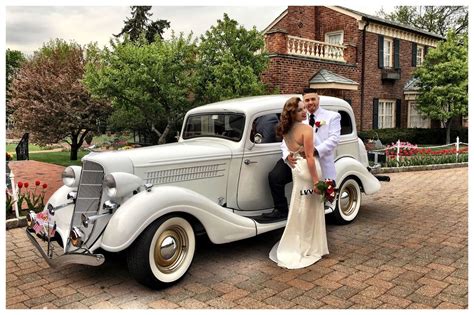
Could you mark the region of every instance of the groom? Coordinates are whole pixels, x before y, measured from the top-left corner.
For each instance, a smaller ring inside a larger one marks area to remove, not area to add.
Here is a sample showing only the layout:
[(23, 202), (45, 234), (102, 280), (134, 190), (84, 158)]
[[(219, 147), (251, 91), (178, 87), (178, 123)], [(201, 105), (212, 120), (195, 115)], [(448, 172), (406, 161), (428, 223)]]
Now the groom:
[[(326, 179), (330, 179), (335, 180), (336, 174), (334, 159), (335, 150), (339, 141), (341, 127), (340, 123), (341, 117), (339, 113), (320, 108), (319, 103), (319, 96), (314, 88), (305, 88), (303, 92), (303, 100), (307, 110), (307, 119), (302, 122), (312, 126), (315, 133), (313, 139), (314, 140), (315, 154), (318, 157), (322, 171), (321, 180)], [(296, 163), (296, 159), (290, 155), (284, 141), (281, 142), (282, 156), (268, 176), (269, 183), (274, 204), (274, 208), (273, 212), (267, 214), (263, 214), (263, 218), (274, 219), (286, 218), (288, 215), (288, 203), (285, 194), (285, 185), (292, 181), (292, 175), (290, 167), (294, 167)]]

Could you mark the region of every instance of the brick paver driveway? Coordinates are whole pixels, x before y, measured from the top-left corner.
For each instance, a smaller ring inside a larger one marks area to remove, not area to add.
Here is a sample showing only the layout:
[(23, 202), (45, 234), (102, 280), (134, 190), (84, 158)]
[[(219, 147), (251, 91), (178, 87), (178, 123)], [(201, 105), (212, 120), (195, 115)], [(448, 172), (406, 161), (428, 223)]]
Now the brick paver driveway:
[(467, 255), (467, 168), (391, 174), (392, 182), (382, 184), (382, 191), (373, 197), (365, 197), (358, 219), (350, 225), (340, 226), (328, 223), (328, 238), (330, 254), (314, 265), (304, 269), (290, 271), (281, 269), (268, 259), (268, 252), (281, 235), (282, 229), (251, 239), (224, 245), (215, 245), (201, 241), (190, 271), (182, 281), (168, 289), (152, 291), (136, 283), (128, 273), (123, 255), (114, 255), (101, 267), (70, 266), (62, 270), (51, 270), (33, 248), (21, 229), (8, 230), (6, 234), (6, 307), (11, 308), (467, 308), (468, 276)]

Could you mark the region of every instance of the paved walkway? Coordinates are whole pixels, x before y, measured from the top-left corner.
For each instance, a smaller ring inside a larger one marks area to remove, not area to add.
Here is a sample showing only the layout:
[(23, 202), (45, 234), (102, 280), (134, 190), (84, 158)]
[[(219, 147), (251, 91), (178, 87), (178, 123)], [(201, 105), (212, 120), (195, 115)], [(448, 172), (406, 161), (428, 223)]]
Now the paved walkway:
[(386, 308), (467, 309), (468, 277), (468, 213), (467, 198), (468, 168), (390, 174), (392, 182), (382, 184), (382, 189), (376, 196), (364, 196), (361, 211), (356, 221), (346, 226), (328, 224), (327, 229), (330, 254), (314, 265), (300, 270), (283, 270), (268, 259), (268, 252), (281, 235), (282, 230), (272, 232), (250, 239), (223, 245), (214, 245), (204, 241), (199, 242), (195, 259), (188, 273), (180, 283), (160, 291), (153, 291), (136, 283), (127, 270), (124, 256), (115, 254), (109, 257), (104, 265), (96, 267), (74, 265), (60, 270), (50, 269), (26, 238), (23, 229), (11, 229), (6, 232), (6, 308), (11, 309), (40, 308), (91, 308), (187, 308), (325, 308), (336, 309), (359, 308)]
[(24, 161), (10, 161), (9, 166), (14, 175), (15, 184), (19, 182), (19, 181), (26, 182), (33, 186), (36, 180), (40, 180), (42, 184), (47, 182), (48, 186), (45, 195), (45, 203), (49, 198), (57, 189), (63, 185), (61, 175), (65, 167), (53, 164), (30, 160), (26, 160)]

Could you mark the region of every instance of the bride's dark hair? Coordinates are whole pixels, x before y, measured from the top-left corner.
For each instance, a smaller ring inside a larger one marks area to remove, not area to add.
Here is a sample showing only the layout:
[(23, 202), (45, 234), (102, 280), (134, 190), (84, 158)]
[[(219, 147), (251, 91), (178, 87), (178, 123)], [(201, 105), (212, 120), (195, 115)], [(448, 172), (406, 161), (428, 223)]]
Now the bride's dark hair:
[(287, 134), (291, 128), (294, 122), (293, 118), (298, 109), (298, 105), (301, 100), (299, 97), (291, 97), (285, 104), (282, 113), (280, 117), (280, 121), (277, 127), (277, 134), (279, 137), (283, 137), (283, 135)]

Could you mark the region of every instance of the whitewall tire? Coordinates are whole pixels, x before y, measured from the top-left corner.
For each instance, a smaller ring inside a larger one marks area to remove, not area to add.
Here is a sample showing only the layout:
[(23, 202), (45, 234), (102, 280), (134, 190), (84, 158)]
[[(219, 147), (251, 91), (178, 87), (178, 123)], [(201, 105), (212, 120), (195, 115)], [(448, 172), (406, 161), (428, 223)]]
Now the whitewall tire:
[(149, 287), (156, 289), (170, 285), (181, 279), (188, 270), (193, 260), (196, 244), (195, 235), (192, 226), (185, 218), (177, 216), (166, 216), (154, 222), (139, 236), (130, 249), (127, 256), (128, 269), (137, 281)]
[(362, 195), (360, 186), (358, 182), (353, 178), (345, 179), (339, 188), (336, 201), (336, 208), (333, 215), (338, 224), (347, 224), (351, 222), (355, 219), (359, 212), (360, 208)]

